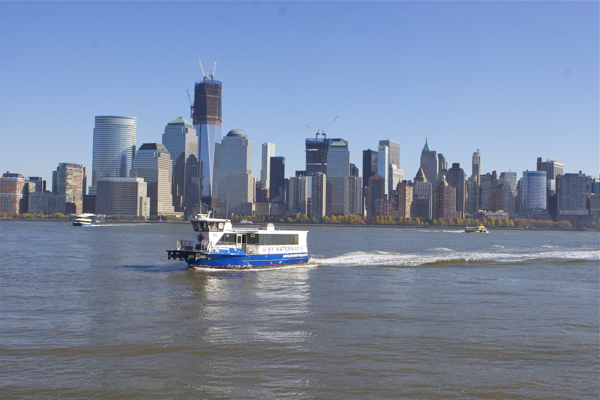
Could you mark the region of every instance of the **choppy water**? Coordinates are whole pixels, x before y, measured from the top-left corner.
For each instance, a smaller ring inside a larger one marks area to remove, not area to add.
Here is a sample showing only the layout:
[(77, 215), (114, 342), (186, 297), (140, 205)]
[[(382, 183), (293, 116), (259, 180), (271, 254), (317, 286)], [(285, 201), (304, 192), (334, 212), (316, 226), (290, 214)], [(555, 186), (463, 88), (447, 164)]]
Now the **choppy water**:
[(176, 239), (192, 237), (190, 227), (182, 224), (103, 225), (77, 228), (66, 223), (0, 221), (1, 320), (0, 324), (1, 398), (132, 398), (154, 399), (177, 398), (265, 398), (348, 399), (352, 398), (595, 399), (599, 398), (599, 236), (597, 232), (492, 231), (484, 235), (437, 229), (310, 227), (309, 244), (313, 259), (309, 265), (270, 270), (230, 271), (189, 270), (182, 262), (167, 261), (165, 249), (172, 248)]

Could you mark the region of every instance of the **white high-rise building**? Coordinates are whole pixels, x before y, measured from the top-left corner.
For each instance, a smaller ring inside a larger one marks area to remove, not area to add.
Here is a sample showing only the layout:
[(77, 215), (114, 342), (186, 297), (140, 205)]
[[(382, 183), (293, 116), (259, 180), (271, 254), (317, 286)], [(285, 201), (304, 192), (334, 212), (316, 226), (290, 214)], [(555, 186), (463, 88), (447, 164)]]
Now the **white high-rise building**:
[(136, 117), (106, 116), (96, 116), (93, 137), (92, 183), (88, 193), (95, 196), (97, 181), (100, 177), (128, 177), (131, 169), (135, 151), (136, 143), (137, 121)]
[(155, 143), (144, 143), (139, 149), (133, 162), (133, 167), (130, 173), (131, 177), (143, 178), (147, 185), (147, 195), (150, 199), (150, 215), (170, 215), (174, 214), (174, 208), (172, 202), (171, 190), (172, 186), (172, 163), (169, 152), (164, 145)]
[(270, 158), (275, 156), (275, 144), (271, 143), (263, 143), (262, 148), (262, 157), (261, 170), (260, 181), (264, 186), (266, 188), (270, 188)]

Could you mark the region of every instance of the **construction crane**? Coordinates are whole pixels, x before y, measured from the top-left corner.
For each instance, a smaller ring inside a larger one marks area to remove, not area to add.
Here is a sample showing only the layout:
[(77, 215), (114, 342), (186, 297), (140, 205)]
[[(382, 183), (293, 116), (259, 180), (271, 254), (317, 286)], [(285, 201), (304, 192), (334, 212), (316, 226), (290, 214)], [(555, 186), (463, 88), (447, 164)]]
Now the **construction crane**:
[(204, 70), (203, 67), (199, 54), (197, 52), (197, 57), (200, 65), (203, 77), (205, 80), (207, 77), (207, 75), (206, 75)]
[(213, 65), (213, 69), (211, 73), (210, 74), (211, 78), (214, 78), (214, 74), (216, 69), (216, 65), (218, 57), (218, 54), (215, 58), (214, 64)]
[(202, 74), (204, 79), (208, 79), (209, 78), (214, 79), (214, 73), (216, 69), (216, 65), (218, 57), (218, 54), (215, 58), (215, 60), (213, 66), (213, 70), (206, 73), (203, 67), (199, 54), (197, 52), (197, 56), (202, 72)]
[(189, 90), (186, 90), (188, 98), (190, 105), (191, 114), (190, 114), (193, 119), (194, 110), (194, 107), (191, 101), (191, 96), (190, 98)]
[(317, 137), (320, 135), (326, 136), (326, 134), (338, 117), (336, 116), (332, 122), (331, 122), (327, 128), (323, 130), (319, 129), (315, 131), (314, 129), (307, 125), (305, 125), (306, 127), (315, 133), (316, 133)]
[(332, 121), (328, 127), (323, 133), (324, 134), (326, 134), (336, 120), (337, 120), (338, 116), (336, 116), (333, 121)]

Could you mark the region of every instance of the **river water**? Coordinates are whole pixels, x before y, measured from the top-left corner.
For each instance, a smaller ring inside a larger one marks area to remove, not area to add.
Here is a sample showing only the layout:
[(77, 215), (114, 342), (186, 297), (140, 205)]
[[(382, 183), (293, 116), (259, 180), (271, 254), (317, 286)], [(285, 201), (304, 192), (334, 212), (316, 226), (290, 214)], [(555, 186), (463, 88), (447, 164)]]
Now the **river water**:
[(63, 398), (150, 399), (184, 398), (221, 399), (254, 399), (277, 398), (314, 399), (410, 398), (425, 399), (597, 399), (599, 395), (599, 270), (600, 248), (598, 232), (571, 232), (494, 230), (485, 235), (440, 229), (321, 226), (308, 226), (311, 261), (308, 265), (266, 270), (230, 271), (189, 270), (183, 262), (167, 260), (165, 249), (173, 248), (176, 239), (191, 239), (193, 231), (187, 224), (106, 224), (76, 228), (64, 222), (0, 221), (1, 314), (0, 329), (0, 381), (2, 398), (54, 399)]

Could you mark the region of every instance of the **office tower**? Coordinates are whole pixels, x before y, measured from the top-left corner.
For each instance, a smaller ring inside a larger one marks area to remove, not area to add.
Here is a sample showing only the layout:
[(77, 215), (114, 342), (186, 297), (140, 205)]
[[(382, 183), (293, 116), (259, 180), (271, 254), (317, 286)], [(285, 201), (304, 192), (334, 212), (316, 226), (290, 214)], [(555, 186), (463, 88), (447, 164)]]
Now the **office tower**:
[(520, 210), (532, 210), (534, 209), (538, 212), (546, 209), (546, 171), (524, 171), (521, 183), (521, 199)]
[(502, 172), (500, 175), (500, 184), (506, 184), (509, 188), (508, 209), (504, 211), (507, 211), (511, 215), (516, 214), (516, 206), (517, 184), (517, 177), (516, 172)]
[(477, 151), (473, 153), (472, 160), (472, 174), (471, 176), (475, 178), (477, 185), (480, 185), (480, 178), (482, 171), (482, 165), (481, 154), (477, 148)]
[(438, 159), (439, 173), (443, 173), (447, 171), (448, 169), (448, 162), (443, 155), (444, 154), (438, 153)]
[(262, 157), (260, 181), (266, 188), (270, 188), (270, 158), (275, 156), (275, 144), (271, 143), (262, 143)]
[[(363, 177), (362, 179), (363, 187), (363, 205), (367, 207), (368, 201), (368, 187), (370, 178), (377, 173), (378, 159), (378, 152), (373, 150), (368, 149), (363, 151), (362, 167), (363, 167), (362, 173)], [(360, 215), (365, 215), (364, 210)]]
[(136, 147), (136, 139), (137, 121), (135, 117), (108, 116), (96, 116), (93, 137), (92, 183), (89, 192), (90, 195), (96, 195), (97, 180), (101, 177), (127, 177), (131, 169)]
[(368, 149), (363, 151), (363, 183), (364, 187), (368, 186), (369, 179), (374, 175), (377, 174), (378, 164), (378, 152), (373, 150)]
[(108, 215), (122, 215), (131, 218), (139, 217), (145, 219), (149, 217), (150, 213), (150, 199), (147, 195), (147, 184), (143, 178), (129, 177), (101, 177), (97, 181), (96, 213)]
[(509, 210), (510, 206), (510, 186), (504, 182), (499, 182), (501, 183), (495, 185), (490, 188), (489, 193), (489, 211), (504, 211), (510, 214)]
[(472, 215), (478, 212), (479, 208), (479, 188), (477, 182), (477, 177), (470, 176), (472, 177), (467, 178), (467, 205), (466, 212), (468, 215)]
[[(350, 157), (348, 142), (339, 138), (330, 140), (327, 156), (327, 168), (328, 200), (326, 206), (326, 215), (349, 215), (349, 202), (351, 194), (349, 193)], [(352, 196), (356, 195), (353, 192)]]
[(392, 140), (386, 139), (388, 140), (379, 140), (379, 146), (383, 145), (388, 147), (389, 163), (395, 165), (399, 168), (400, 166), (400, 143)]
[(377, 174), (375, 174), (369, 179), (367, 201), (367, 220), (373, 220), (377, 215), (377, 201), (385, 198), (385, 190), (386, 186), (383, 177)]
[(480, 197), (480, 202), (479, 206), (481, 210), (487, 211), (491, 211), (489, 202), (490, 190), (491, 188), (499, 183), (497, 177), (496, 170), (491, 173), (487, 173), (480, 176), (480, 185), (479, 189)]
[(448, 219), (456, 217), (456, 188), (449, 185), (447, 181), (442, 180), (436, 189), (436, 218)]
[(195, 85), (194, 104), (192, 110), (193, 123), (199, 138), (198, 146), (199, 154), (199, 168), (201, 180), (201, 201), (208, 204), (213, 204), (212, 197), (218, 196), (213, 187), (214, 181), (215, 155), (215, 145), (220, 143), (222, 139), (222, 102), (221, 98), (222, 88), (222, 82), (215, 80), (212, 76), (205, 75), (202, 81), (198, 81)]
[(143, 178), (147, 185), (147, 195), (150, 199), (150, 215), (174, 215), (174, 208), (172, 204), (173, 199), (171, 194), (172, 184), (172, 161), (169, 152), (164, 144), (150, 143), (144, 143), (137, 151), (130, 174), (131, 177)]
[(271, 202), (277, 199), (277, 201), (285, 201), (285, 157), (270, 157), (269, 162), (269, 167), (270, 175), (268, 181), (270, 182), (269, 191), (269, 197)]
[(386, 176), (382, 175), (382, 171), (378, 166), (378, 174), (382, 176), (387, 182), (387, 190), (386, 192), (391, 199), (391, 197), (399, 182), (403, 180), (404, 176), (403, 171), (400, 167), (400, 144), (397, 142), (388, 139), (386, 140), (380, 140), (378, 149), (381, 151), (381, 146), (386, 146), (388, 150), (387, 153), (387, 169)]
[(301, 214), (308, 215), (308, 195), (309, 191), (308, 182), (308, 177), (300, 175), (289, 179), (288, 210)]
[(222, 140), (221, 144), (215, 144), (215, 167), (213, 180), (214, 186), (214, 192), (217, 193), (218, 201), (218, 212), (220, 216), (230, 216), (231, 214), (244, 215), (248, 215), (252, 213), (252, 205), (254, 201), (255, 193), (255, 180), (251, 173), (252, 163), (252, 156), (251, 143), (248, 139), (246, 134), (241, 130), (235, 129), (229, 132)]
[(55, 212), (66, 214), (78, 214), (82, 213), (83, 203), (84, 167), (81, 165), (73, 163), (60, 163), (53, 175), (53, 191), (56, 195)]
[(321, 172), (327, 175), (327, 157), (329, 146), (331, 140), (326, 138), (325, 134), (321, 134), (317, 133), (315, 138), (309, 138), (305, 139), (306, 165), (306, 176), (310, 176), (316, 173)]
[(389, 148), (384, 145), (378, 145), (378, 163), (377, 174), (383, 179), (384, 183), (384, 194), (390, 196), (389, 185)]
[(556, 179), (558, 175), (562, 175), (564, 171), (564, 165), (553, 160), (548, 158), (546, 162), (542, 162), (542, 158), (538, 156), (537, 161), (537, 171), (545, 171), (547, 174), (547, 180)]
[(431, 220), (433, 216), (433, 186), (431, 182), (427, 181), (423, 168), (420, 167), (414, 179), (413, 196), (413, 200), (411, 214), (414, 217), (418, 217), (427, 220)]
[(424, 148), (422, 150), (420, 165), (422, 169), (425, 179), (433, 185), (437, 186), (438, 180), (439, 170), (439, 159), (437, 151), (432, 151), (429, 146), (427, 138)]
[(12, 214), (20, 214), (28, 212), (28, 179), (19, 173), (15, 173), (5, 172), (0, 179), (0, 212)]
[(315, 172), (310, 176), (311, 184), (311, 194), (310, 201), (309, 216), (321, 219), (325, 216), (326, 210), (327, 184), (327, 179), (326, 175), (322, 172)]
[(446, 177), (448, 184), (456, 189), (456, 209), (457, 217), (463, 218), (467, 210), (467, 194), (466, 175), (463, 169), (461, 168), (459, 163), (453, 163), (452, 168), (448, 170)]
[(166, 125), (162, 137), (162, 143), (166, 148), (170, 154), (172, 165), (172, 186), (171, 190), (173, 207), (175, 212), (185, 212), (186, 217), (189, 216), (194, 206), (200, 202), (199, 195), (198, 154), (198, 138), (194, 126), (188, 121), (181, 117), (179, 117)]
[(414, 194), (414, 187), (412, 182), (404, 180), (398, 184), (397, 188), (398, 204), (398, 216), (406, 218), (411, 217), (411, 211)]
[(580, 172), (578, 174), (574, 173), (561, 174), (557, 176), (558, 211), (559, 215), (588, 215), (588, 210), (586, 202), (587, 193), (586, 188), (586, 176)]

